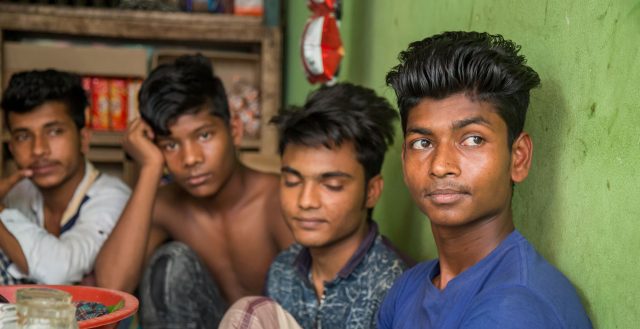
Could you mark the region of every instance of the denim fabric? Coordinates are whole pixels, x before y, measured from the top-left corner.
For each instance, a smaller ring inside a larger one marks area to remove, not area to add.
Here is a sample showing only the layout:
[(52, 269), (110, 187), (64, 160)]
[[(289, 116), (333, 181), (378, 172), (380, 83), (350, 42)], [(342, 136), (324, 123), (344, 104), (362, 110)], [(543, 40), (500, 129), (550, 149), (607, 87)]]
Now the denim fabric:
[(228, 306), (227, 302), (222, 296), (212, 277), (193, 250), (181, 242), (171, 242), (162, 246), (153, 256), (145, 273), (139, 289), (141, 306), (140, 312), (141, 324), (144, 329), (166, 328), (165, 329), (217, 328)]
[(325, 282), (323, 295), (319, 301), (310, 278), (311, 259), (308, 250), (299, 244), (295, 244), (277, 256), (270, 268), (267, 284), (267, 295), (278, 302), (282, 307), (292, 315), (303, 328), (308, 329), (316, 328), (335, 329), (345, 328), (354, 329), (370, 329), (376, 326), (375, 316), (378, 308), (387, 291), (407, 266), (378, 233), (376, 225), (373, 221), (368, 235), (348, 262), (333, 281)]

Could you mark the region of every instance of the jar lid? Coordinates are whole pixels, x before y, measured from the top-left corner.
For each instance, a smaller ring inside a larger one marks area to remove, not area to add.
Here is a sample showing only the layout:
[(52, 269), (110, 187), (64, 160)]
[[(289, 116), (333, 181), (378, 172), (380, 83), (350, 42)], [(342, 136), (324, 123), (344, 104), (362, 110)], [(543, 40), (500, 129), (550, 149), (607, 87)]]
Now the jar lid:
[(19, 304), (29, 303), (33, 302), (51, 304), (71, 304), (72, 297), (70, 293), (64, 291), (48, 288), (23, 288), (17, 290), (16, 297), (16, 303)]

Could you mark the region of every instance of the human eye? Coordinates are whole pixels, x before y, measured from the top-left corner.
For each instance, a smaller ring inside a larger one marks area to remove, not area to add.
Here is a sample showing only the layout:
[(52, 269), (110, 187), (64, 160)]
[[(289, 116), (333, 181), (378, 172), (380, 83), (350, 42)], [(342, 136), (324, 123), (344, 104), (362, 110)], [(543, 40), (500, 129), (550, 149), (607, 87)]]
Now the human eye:
[(164, 141), (159, 143), (160, 145), (160, 147), (163, 151), (170, 152), (174, 151), (178, 149), (178, 143), (171, 141)]
[(334, 183), (325, 183), (324, 185), (328, 190), (336, 192), (341, 191), (343, 190), (343, 186), (342, 184)]
[(19, 133), (15, 133), (12, 135), (12, 139), (16, 142), (23, 142), (29, 139), (30, 135), (28, 133), (24, 132), (17, 132)]
[(335, 178), (329, 178), (331, 179), (327, 179), (322, 182), (323, 184), (328, 190), (336, 192), (343, 190), (345, 184), (343, 179)]
[(212, 135), (213, 135), (212, 132), (208, 131), (205, 131), (198, 134), (198, 139), (202, 141), (205, 141), (211, 139)]
[(48, 135), (51, 136), (58, 136), (64, 133), (64, 129), (60, 127), (53, 127), (48, 130)]
[(466, 138), (462, 141), (461, 145), (466, 146), (478, 146), (483, 144), (485, 140), (482, 137), (473, 135), (475, 136), (470, 136)]
[(282, 176), (282, 182), (285, 187), (294, 187), (300, 184), (301, 181), (300, 178), (294, 175), (293, 175), (286, 174)]
[(424, 138), (420, 138), (415, 140), (410, 143), (410, 147), (413, 149), (420, 150), (424, 150), (429, 148), (432, 147), (432, 142), (428, 139)]

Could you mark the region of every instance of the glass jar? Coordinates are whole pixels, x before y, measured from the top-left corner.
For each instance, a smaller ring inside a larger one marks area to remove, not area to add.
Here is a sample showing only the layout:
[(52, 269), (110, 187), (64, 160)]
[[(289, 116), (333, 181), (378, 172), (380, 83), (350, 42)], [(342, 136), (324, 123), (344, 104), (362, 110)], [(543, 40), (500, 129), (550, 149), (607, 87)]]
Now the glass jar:
[(66, 292), (54, 289), (46, 288), (24, 288), (18, 290), (16, 294), (16, 306), (18, 318), (18, 328), (23, 329), (74, 329), (78, 328), (75, 318), (76, 307), (71, 303), (71, 295)]

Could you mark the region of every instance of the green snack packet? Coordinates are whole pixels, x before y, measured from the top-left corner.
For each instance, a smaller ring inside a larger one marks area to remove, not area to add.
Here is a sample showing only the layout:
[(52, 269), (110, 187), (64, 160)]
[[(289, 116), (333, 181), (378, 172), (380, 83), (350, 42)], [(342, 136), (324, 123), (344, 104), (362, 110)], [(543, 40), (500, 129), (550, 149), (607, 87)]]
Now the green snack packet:
[(118, 304), (107, 306), (107, 311), (108, 309), (109, 313), (112, 313), (121, 309), (124, 307), (124, 300), (122, 300), (117, 303)]

